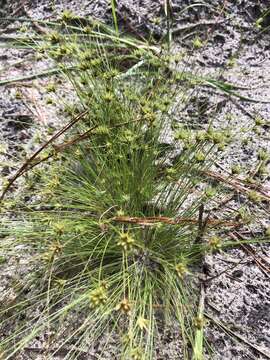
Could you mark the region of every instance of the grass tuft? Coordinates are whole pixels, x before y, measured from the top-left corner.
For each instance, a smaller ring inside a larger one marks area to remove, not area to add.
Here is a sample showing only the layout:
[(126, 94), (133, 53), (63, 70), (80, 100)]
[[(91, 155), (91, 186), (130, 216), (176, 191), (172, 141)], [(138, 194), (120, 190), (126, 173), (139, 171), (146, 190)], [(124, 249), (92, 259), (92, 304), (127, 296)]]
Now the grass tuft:
[[(222, 186), (208, 186), (205, 174), (209, 174), (218, 149), (228, 140), (225, 134), (212, 131), (194, 133), (188, 126), (172, 121), (180, 93), (185, 93), (195, 80), (188, 73), (181, 76), (170, 68), (170, 54), (137, 40), (119, 36), (116, 14), (116, 1), (111, 1), (115, 30), (95, 22), (86, 32), (78, 32), (78, 28), (67, 25), (75, 17), (66, 11), (60, 20), (66, 24), (62, 33), (57, 27), (34, 45), (53, 60), (65, 80), (65, 85), (73, 95), (71, 104), (67, 104), (72, 120), (43, 145), (22, 167), (4, 191), (4, 195), (17, 178), (39, 164), (48, 161), (28, 195), (31, 200), (13, 205), (3, 201), (3, 207), (6, 211), (1, 230), (1, 257), (13, 256), (19, 245), (28, 255), (28, 271), (22, 283), (16, 284), (14, 298), (5, 300), (0, 311), (1, 326), (6, 335), (1, 341), (1, 350), (5, 359), (11, 359), (27, 349), (42, 333), (46, 338), (43, 345), (52, 358), (63, 350), (67, 359), (75, 359), (85, 352), (88, 344), (96, 343), (106, 331), (106, 337), (100, 360), (112, 336), (116, 339), (121, 359), (154, 359), (158, 334), (173, 323), (178, 323), (183, 358), (203, 359), (204, 305), (204, 290), (198, 286), (204, 254), (212, 253), (232, 244), (226, 241), (232, 228), (240, 228), (242, 223), (235, 218), (237, 211), (223, 214), (223, 218), (214, 218), (210, 210), (225, 192)], [(235, 89), (231, 86), (207, 79), (204, 83), (229, 93)], [(258, 192), (250, 191), (247, 198), (257, 201)], [(58, 92), (53, 84), (49, 84), (46, 91)], [(165, 1), (168, 21), (170, 1)]]

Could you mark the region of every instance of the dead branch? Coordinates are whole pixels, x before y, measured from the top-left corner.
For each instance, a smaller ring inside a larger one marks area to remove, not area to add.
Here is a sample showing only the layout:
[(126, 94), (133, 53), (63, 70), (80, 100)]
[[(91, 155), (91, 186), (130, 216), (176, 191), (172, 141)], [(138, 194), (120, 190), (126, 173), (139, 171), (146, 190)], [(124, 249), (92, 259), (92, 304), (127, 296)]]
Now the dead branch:
[[(110, 220), (118, 222), (134, 224), (144, 226), (152, 226), (159, 223), (174, 225), (185, 224), (183, 225), (193, 224), (197, 225), (198, 223), (198, 219), (190, 218), (182, 218), (178, 217), (174, 219), (172, 218), (159, 216), (157, 217), (136, 217), (122, 216), (120, 217), (114, 217)], [(233, 222), (224, 220), (208, 219), (207, 224), (208, 226), (215, 227), (223, 226), (228, 227), (238, 227), (242, 225), (243, 225), (243, 223), (237, 222)]]
[(208, 177), (212, 178), (216, 180), (224, 183), (228, 185), (238, 191), (242, 193), (246, 194), (252, 189), (256, 190), (261, 196), (263, 200), (270, 201), (270, 189), (260, 186), (262, 185), (254, 184), (250, 183), (250, 184), (245, 183), (240, 179), (227, 177), (219, 173), (218, 173), (211, 171), (203, 171), (203, 174)]
[(28, 159), (27, 159), (21, 167), (14, 175), (9, 181), (7, 185), (4, 189), (2, 193), (0, 198), (0, 202), (3, 200), (6, 194), (16, 180), (27, 171), (29, 170), (29, 165), (33, 164), (32, 163), (43, 150), (49, 145), (63, 134), (75, 124), (89, 112), (89, 110), (87, 110), (81, 113), (70, 122), (61, 129), (55, 134), (44, 144)]
[(208, 21), (201, 21), (193, 24), (189, 24), (178, 27), (172, 30), (172, 34), (175, 35), (177, 35), (183, 31), (192, 30), (198, 27), (204, 26), (215, 25), (219, 25), (225, 22), (223, 21), (225, 20), (219, 20), (221, 21), (215, 20), (210, 20)]
[(234, 240), (239, 243), (240, 247), (244, 250), (244, 252), (251, 256), (260, 269), (264, 274), (266, 277), (270, 278), (270, 264), (267, 263), (263, 258), (259, 256), (256, 252), (249, 244), (245, 244), (241, 243), (241, 240), (246, 240), (239, 232), (235, 231), (234, 233), (229, 233), (229, 236)]

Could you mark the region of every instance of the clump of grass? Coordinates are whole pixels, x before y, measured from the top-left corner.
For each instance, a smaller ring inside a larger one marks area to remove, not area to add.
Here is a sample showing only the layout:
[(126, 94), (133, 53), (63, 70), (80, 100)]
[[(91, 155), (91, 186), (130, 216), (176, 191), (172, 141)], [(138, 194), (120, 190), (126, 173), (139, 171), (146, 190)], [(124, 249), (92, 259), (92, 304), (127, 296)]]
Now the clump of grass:
[[(105, 330), (118, 339), (120, 357), (127, 359), (153, 359), (158, 331), (173, 321), (178, 323), (182, 339), (182, 350), (184, 358), (190, 358), (190, 349), (193, 349), (193, 359), (200, 359), (203, 351), (203, 308), (198, 302), (199, 291), (196, 292), (197, 272), (205, 253), (220, 250), (226, 242), (220, 240), (220, 233), (236, 223), (227, 218), (224, 222), (204, 216), (204, 210), (219, 195), (215, 188), (199, 189), (205, 182), (202, 176), (212, 163), (214, 151), (224, 140), (224, 134), (214, 133), (196, 137), (187, 127), (173, 128), (169, 114), (179, 87), (171, 86), (176, 82), (173, 73), (168, 67), (168, 56), (154, 53), (151, 48), (110, 34), (106, 36), (92, 30), (82, 38), (71, 32), (66, 42), (64, 36), (54, 32), (47, 39), (52, 45), (43, 47), (61, 65), (60, 70), (66, 77), (76, 94), (70, 113), (84, 113), (63, 142), (48, 149), (53, 155), (49, 166), (32, 191), (36, 200), (21, 207), (12, 223), (12, 239), (6, 238), (1, 247), (5, 256), (12, 254), (18, 243), (31, 253), (30, 271), (23, 285), (16, 288), (16, 301), (3, 303), (1, 326), (9, 333), (1, 342), (2, 355), (9, 360), (21, 352), (41, 333), (50, 334), (49, 349), (53, 357), (60, 349), (67, 348), (66, 359), (77, 358), (87, 344), (96, 342)], [(11, 235), (8, 229), (3, 228), (2, 235)], [(65, 23), (71, 14), (65, 14)], [(169, 144), (168, 137), (174, 139)]]
[[(7, 358), (23, 347), (26, 333), (28, 339), (34, 338), (39, 331), (44, 331), (48, 323), (54, 330), (58, 321), (72, 311), (78, 312), (83, 311), (83, 326), (78, 342), (87, 338), (93, 341), (103, 332), (106, 326), (118, 332), (120, 337), (129, 336), (122, 345), (123, 357), (130, 358), (140, 350), (144, 358), (152, 358), (155, 335), (160, 320), (155, 311), (155, 306), (164, 308), (164, 318), (170, 318), (175, 312), (183, 328), (183, 336), (189, 336), (192, 344), (192, 332), (188, 334), (186, 321), (192, 321), (192, 313), (196, 308), (195, 301), (192, 309), (186, 309), (187, 296), (185, 287), (190, 277), (188, 269), (200, 260), (205, 246), (194, 242), (197, 234), (197, 224), (177, 224), (178, 217), (185, 219), (192, 216), (196, 219), (197, 200), (186, 208), (184, 204), (193, 191), (192, 176), (205, 166), (196, 160), (196, 153), (209, 152), (208, 145), (194, 143), (168, 171), (164, 171), (169, 154), (160, 145), (164, 116), (153, 109), (157, 101), (162, 102), (161, 94), (154, 89), (155, 85), (140, 86), (139, 93), (133, 86), (119, 84), (119, 80), (104, 81), (103, 76), (96, 79), (97, 70), (94, 66), (95, 77), (89, 75), (88, 79), (94, 86), (87, 84), (88, 90), (82, 89), (78, 79), (77, 87), (84, 107), (91, 103), (90, 113), (79, 127), (83, 131), (95, 127), (90, 137), (63, 155), (62, 161), (57, 163), (58, 173), (57, 181), (52, 175), (40, 192), (42, 197), (38, 205), (51, 208), (47, 210), (38, 211), (35, 204), (25, 216), (28, 223), (27, 228), (19, 224), (16, 230), (17, 241), (22, 241), (36, 250), (35, 259), (39, 264), (43, 280), (41, 287), (39, 275), (34, 283), (39, 288), (38, 305), (49, 309), (35, 319), (36, 325), (33, 331), (29, 329), (30, 322), (24, 323), (15, 335), (16, 345), (11, 349), (9, 337), (3, 341)], [(21, 293), (23, 303), (30, 308), (34, 306), (35, 299), (24, 299)], [(70, 334), (64, 342), (58, 339), (59, 348), (72, 339)], [(70, 359), (77, 352), (72, 348), (70, 352)], [(118, 324), (113, 326), (112, 319)]]

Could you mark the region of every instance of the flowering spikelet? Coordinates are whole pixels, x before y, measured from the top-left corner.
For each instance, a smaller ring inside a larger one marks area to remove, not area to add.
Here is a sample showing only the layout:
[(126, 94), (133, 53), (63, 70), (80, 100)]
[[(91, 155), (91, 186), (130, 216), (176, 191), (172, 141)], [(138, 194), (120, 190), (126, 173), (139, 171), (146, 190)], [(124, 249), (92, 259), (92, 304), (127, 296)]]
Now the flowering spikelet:
[(185, 264), (181, 263), (178, 263), (175, 267), (175, 269), (178, 275), (181, 279), (188, 273), (188, 270)]
[(120, 237), (117, 243), (117, 245), (121, 246), (125, 252), (129, 250), (133, 247), (135, 242), (134, 238), (130, 236), (127, 232), (124, 232), (120, 234)]
[(90, 306), (91, 308), (95, 308), (105, 304), (107, 299), (107, 297), (106, 290), (104, 286), (101, 286), (91, 292), (90, 295)]
[(148, 331), (149, 329), (149, 320), (146, 319), (140, 316), (137, 320), (137, 324), (140, 329), (143, 330), (144, 330)]
[(62, 235), (65, 231), (66, 228), (64, 223), (55, 223), (53, 226), (53, 228), (54, 232), (58, 235)]
[(142, 360), (143, 358), (142, 351), (141, 349), (137, 347), (138, 348), (135, 348), (132, 350), (130, 356), (131, 354), (131, 359), (134, 360)]
[(129, 301), (127, 300), (129, 299), (124, 298), (116, 307), (115, 309), (116, 311), (120, 311), (126, 314), (126, 315), (130, 315), (131, 313), (131, 305)]
[(94, 134), (101, 135), (109, 135), (110, 131), (110, 129), (106, 126), (101, 125), (97, 127), (93, 132)]
[(215, 236), (208, 239), (208, 244), (211, 250), (216, 250), (220, 249), (222, 244), (221, 243), (221, 239), (219, 237)]
[(56, 241), (52, 243), (49, 248), (50, 252), (54, 254), (59, 254), (61, 251), (63, 247), (59, 241)]
[(58, 241), (54, 241), (54, 242), (50, 244), (48, 250), (41, 255), (41, 259), (47, 262), (51, 262), (56, 257), (60, 254), (63, 248), (63, 245)]
[(195, 328), (198, 328), (196, 329), (201, 330), (206, 324), (206, 322), (203, 316), (199, 316), (194, 319), (194, 324)]

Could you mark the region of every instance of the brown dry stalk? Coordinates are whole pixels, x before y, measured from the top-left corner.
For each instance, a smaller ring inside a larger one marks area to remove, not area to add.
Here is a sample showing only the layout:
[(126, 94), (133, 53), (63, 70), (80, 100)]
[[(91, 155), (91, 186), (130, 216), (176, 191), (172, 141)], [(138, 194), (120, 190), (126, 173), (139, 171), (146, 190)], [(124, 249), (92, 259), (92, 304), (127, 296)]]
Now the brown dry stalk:
[[(110, 220), (114, 221), (133, 224), (145, 226), (151, 226), (155, 224), (162, 223), (173, 225), (185, 224), (198, 224), (199, 219), (191, 218), (184, 218), (178, 217), (173, 219), (173, 218), (159, 216), (155, 217), (137, 217), (121, 216), (119, 217), (114, 217)], [(237, 227), (241, 226), (244, 223), (228, 221), (224, 220), (208, 219), (207, 224), (209, 226), (214, 227), (218, 226)]]
[(220, 25), (224, 23), (224, 20), (210, 20), (208, 21), (201, 21), (196, 23), (180, 26), (172, 30), (172, 34), (175, 35), (176, 35), (184, 31), (191, 30), (192, 30), (197, 27), (207, 26), (212, 25), (216, 25), (214, 26)]
[(55, 152), (60, 152), (67, 148), (68, 147), (77, 143), (87, 138), (92, 131), (98, 127), (98, 125), (95, 125), (82, 134), (81, 134), (62, 144), (58, 145), (53, 145)]
[[(95, 125), (82, 134), (81, 134), (66, 142), (62, 144), (57, 145), (53, 145), (55, 152), (60, 152), (67, 148), (68, 147), (77, 143), (80, 141), (81, 141), (88, 138), (89, 134), (99, 126), (97, 125)], [(132, 121), (128, 121), (121, 123), (117, 124), (109, 129), (110, 130), (112, 130), (123, 126), (140, 120), (137, 119)]]
[(235, 231), (234, 233), (230, 233), (229, 236), (234, 240), (239, 243), (239, 244), (246, 254), (250, 255), (261, 270), (266, 276), (266, 277), (270, 278), (270, 264), (267, 262), (259, 255), (256, 252), (249, 244), (242, 244), (241, 241), (246, 240), (239, 232)]
[[(264, 349), (254, 344), (253, 344), (247, 339), (243, 336), (237, 333), (218, 319), (213, 317), (213, 316), (208, 313), (204, 312), (204, 316), (212, 322), (212, 323), (218, 327), (222, 328), (226, 334), (227, 334), (233, 338), (235, 338), (244, 344), (249, 347), (255, 352), (256, 352), (261, 355), (265, 358), (270, 359), (270, 354), (268, 350), (264, 350)], [(215, 307), (214, 307), (209, 304), (209, 305), (215, 309)], [(258, 356), (255, 357), (258, 359)]]
[(64, 150), (68, 147), (75, 144), (76, 143), (87, 138), (88, 138), (89, 134), (98, 126), (96, 125), (95, 125), (84, 133), (72, 139), (71, 140), (59, 145), (56, 145), (52, 144), (54, 151), (45, 157), (41, 158), (37, 158), (35, 159), (36, 161), (30, 165), (29, 163), (29, 165), (21, 175), (30, 170), (36, 166), (46, 161), (59, 153)]
[[(9, 181), (7, 185), (4, 189), (0, 197), (0, 202), (3, 200), (6, 194), (16, 180), (21, 176), (27, 171), (29, 170), (29, 167), (32, 163), (37, 157), (44, 149), (63, 134), (75, 124), (89, 112), (89, 110), (85, 110), (85, 111), (81, 113), (61, 129), (55, 134), (44, 144), (28, 159), (25, 162)], [(30, 167), (31, 168), (34, 166)]]
[[(57, 154), (64, 150), (68, 147), (88, 138), (91, 132), (99, 126), (97, 125), (93, 126), (85, 132), (75, 137), (68, 141), (61, 144), (57, 145), (52, 144), (54, 140), (55, 140), (64, 133), (81, 119), (85, 115), (90, 111), (86, 110), (69, 123), (54, 135), (43, 145), (28, 159), (26, 161), (21, 167), (9, 181), (7, 186), (3, 191), (0, 198), (0, 202), (3, 200), (5, 195), (10, 188), (17, 179), (36, 166), (45, 161), (51, 158)], [(54, 149), (52, 153), (43, 158), (39, 158), (38, 155), (51, 143)], [(132, 121), (128, 121), (121, 123), (117, 124), (109, 129), (111, 130), (123, 126), (132, 122), (137, 122), (141, 119), (136, 119)]]
[[(52, 144), (54, 151), (50, 154), (43, 158), (36, 158), (36, 160), (33, 164), (29, 165), (25, 171), (20, 175), (22, 175), (27, 171), (32, 169), (32, 168), (49, 159), (56, 155), (56, 154), (77, 143), (88, 138), (91, 132), (96, 129), (99, 125), (95, 125), (89, 129), (85, 132), (84, 133), (77, 136), (68, 141), (61, 144), (57, 145)], [(137, 121), (139, 120), (133, 120), (135, 121), (123, 122), (125, 123), (120, 123), (109, 129), (111, 130), (122, 126), (127, 124), (131, 122)]]
[(198, 232), (197, 236), (195, 240), (195, 243), (201, 243), (203, 238), (204, 233), (206, 229), (210, 213), (209, 215), (209, 212), (205, 219), (204, 218), (204, 206), (202, 203), (199, 208), (198, 224)]
[(214, 178), (214, 179), (227, 184), (228, 185), (232, 187), (236, 190), (242, 193), (247, 194), (250, 190), (251, 189), (255, 189), (261, 196), (264, 200), (270, 201), (270, 189), (261, 186), (257, 184), (244, 184), (243, 181), (237, 178), (230, 178), (223, 175), (222, 174), (211, 171), (203, 171), (203, 174), (208, 177)]
[[(49, 353), (53, 353), (53, 356), (57, 356), (64, 357), (71, 353), (71, 351), (75, 351), (74, 346), (71, 350), (71, 348), (54, 348), (50, 349), (37, 347), (27, 347), (23, 350), (27, 352), (32, 352), (38, 354), (43, 354), (47, 355), (46, 357), (46, 359), (49, 354)], [(87, 353), (81, 349), (77, 349), (78, 354), (76, 354), (76, 359), (81, 360), (86, 360), (87, 358)]]

